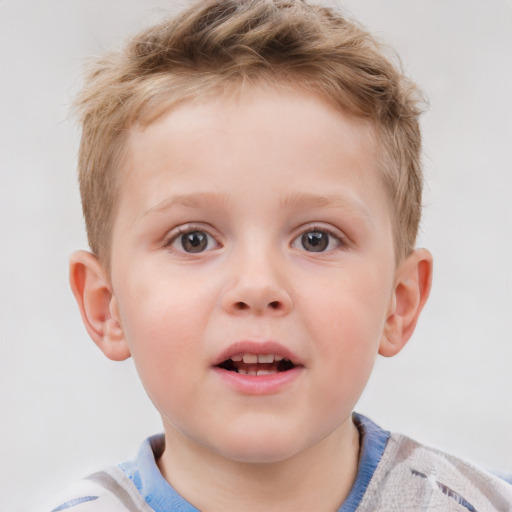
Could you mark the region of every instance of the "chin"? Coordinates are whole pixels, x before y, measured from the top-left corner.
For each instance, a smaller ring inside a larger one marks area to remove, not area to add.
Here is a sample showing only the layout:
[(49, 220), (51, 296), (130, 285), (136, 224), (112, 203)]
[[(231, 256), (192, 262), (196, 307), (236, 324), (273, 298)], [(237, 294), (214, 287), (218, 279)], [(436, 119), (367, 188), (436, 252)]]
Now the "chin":
[(233, 436), (225, 443), (223, 447), (217, 450), (225, 457), (234, 461), (251, 464), (270, 464), (282, 462), (296, 455), (309, 446), (305, 440), (296, 439), (290, 432), (270, 433), (261, 431), (253, 435)]

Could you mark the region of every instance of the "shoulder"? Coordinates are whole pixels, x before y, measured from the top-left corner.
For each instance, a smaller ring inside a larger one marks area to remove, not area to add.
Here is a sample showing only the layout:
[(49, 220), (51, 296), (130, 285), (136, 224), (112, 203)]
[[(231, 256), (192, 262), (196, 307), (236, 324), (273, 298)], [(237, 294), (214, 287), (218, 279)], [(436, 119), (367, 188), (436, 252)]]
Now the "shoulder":
[(441, 510), (457, 512), (470, 512), (478, 510), (493, 511), (512, 511), (512, 486), (499, 478), (468, 462), (434, 448), (423, 445), (405, 436), (391, 433), (386, 447), (368, 490), (367, 507), (361, 508), (361, 512), (368, 510), (391, 511), (394, 505), (419, 507), (423, 510)]
[(47, 512), (58, 512), (62, 511), (71, 512), (149, 512), (153, 510), (144, 500), (131, 480), (119, 466), (113, 466), (105, 470), (95, 473), (75, 483), (53, 500), (53, 504), (47, 508)]

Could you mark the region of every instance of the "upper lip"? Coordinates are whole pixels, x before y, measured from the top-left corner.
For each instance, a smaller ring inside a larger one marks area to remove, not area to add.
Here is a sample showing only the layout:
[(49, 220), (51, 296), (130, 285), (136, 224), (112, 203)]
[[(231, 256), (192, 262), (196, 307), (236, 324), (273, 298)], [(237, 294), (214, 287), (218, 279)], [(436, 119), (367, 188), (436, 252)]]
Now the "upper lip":
[(241, 354), (253, 354), (257, 355), (272, 354), (289, 360), (295, 365), (302, 365), (302, 361), (296, 354), (286, 347), (275, 341), (260, 341), (245, 340), (241, 341), (238, 341), (230, 345), (220, 352), (213, 362), (213, 366), (219, 365), (233, 356)]

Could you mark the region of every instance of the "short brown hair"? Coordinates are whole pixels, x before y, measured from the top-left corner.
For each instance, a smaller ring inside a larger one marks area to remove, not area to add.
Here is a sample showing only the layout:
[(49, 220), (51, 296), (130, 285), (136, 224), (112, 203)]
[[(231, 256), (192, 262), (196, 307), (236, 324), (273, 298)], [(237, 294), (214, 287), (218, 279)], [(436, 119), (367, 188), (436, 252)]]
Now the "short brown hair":
[(86, 78), (85, 85), (76, 103), (82, 127), (79, 161), (79, 178), (84, 215), (91, 249), (108, 267), (111, 235), (121, 181), (120, 172), (128, 129), (136, 123), (146, 125), (178, 103), (238, 86), (249, 81), (268, 81), (296, 86), (321, 96), (342, 111), (370, 121), (375, 125), (381, 148), (381, 166), (384, 183), (393, 205), (396, 252), (399, 260), (414, 248), (421, 213), (422, 175), (420, 160), (421, 139), (418, 121), (421, 96), (413, 83), (385, 57), (379, 44), (355, 22), (333, 9), (295, 0), (204, 0), (195, 3), (180, 14), (142, 32), (129, 41), (123, 51), (107, 55), (95, 63)]

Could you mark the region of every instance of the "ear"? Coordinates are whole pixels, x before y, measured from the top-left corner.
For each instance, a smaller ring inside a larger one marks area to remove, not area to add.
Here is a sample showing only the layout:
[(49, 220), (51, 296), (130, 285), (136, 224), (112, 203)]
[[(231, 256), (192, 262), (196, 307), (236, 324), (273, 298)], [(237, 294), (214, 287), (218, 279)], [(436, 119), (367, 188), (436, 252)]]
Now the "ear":
[(92, 339), (109, 359), (120, 361), (130, 357), (130, 352), (120, 321), (116, 298), (113, 293), (109, 278), (103, 267), (95, 255), (86, 251), (77, 251), (70, 257), (70, 270), (69, 277), (72, 290), (79, 307), (84, 324)]
[(396, 355), (405, 345), (413, 333), (420, 314), (428, 298), (431, 289), (433, 266), (433, 259), (431, 253), (425, 249), (419, 249), (414, 251), (402, 262), (397, 270), (394, 289), (378, 354), (388, 357)]

